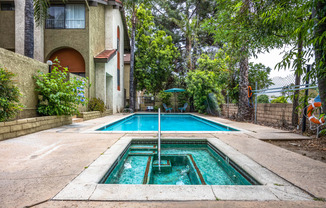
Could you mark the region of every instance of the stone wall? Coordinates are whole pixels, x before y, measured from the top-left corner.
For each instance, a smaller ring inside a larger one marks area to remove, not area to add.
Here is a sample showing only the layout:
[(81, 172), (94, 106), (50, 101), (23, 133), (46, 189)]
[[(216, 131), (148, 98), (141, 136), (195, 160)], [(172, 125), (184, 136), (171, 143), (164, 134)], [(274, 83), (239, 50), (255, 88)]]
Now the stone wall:
[(80, 113), (80, 115), (78, 115), (78, 118), (83, 118), (83, 121), (94, 119), (110, 115), (112, 115), (112, 110), (110, 109), (106, 110), (105, 112), (101, 113), (100, 111), (96, 111), (84, 112)]
[(12, 138), (44, 130), (57, 127), (64, 125), (68, 125), (72, 123), (72, 117), (70, 116), (45, 116), (43, 117), (29, 118), (25, 119), (21, 119), (13, 121), (5, 122), (0, 122), (0, 141), (3, 140)]
[[(292, 120), (292, 104), (274, 103), (276, 104), (258, 104), (257, 109), (257, 119), (258, 123), (267, 123), (279, 126), (282, 126), (291, 124)], [(237, 114), (238, 108), (239, 107), (235, 104), (229, 104), (229, 109), (228, 111), (227, 104), (223, 104), (222, 107), (222, 114), (227, 117), (233, 117)]]

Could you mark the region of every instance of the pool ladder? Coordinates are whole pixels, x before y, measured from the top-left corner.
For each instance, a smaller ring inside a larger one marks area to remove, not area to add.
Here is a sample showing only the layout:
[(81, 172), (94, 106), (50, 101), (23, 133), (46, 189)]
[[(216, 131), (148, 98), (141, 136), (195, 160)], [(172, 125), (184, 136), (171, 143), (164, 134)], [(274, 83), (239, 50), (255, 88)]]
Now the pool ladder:
[(161, 117), (160, 108), (158, 108), (158, 163), (159, 171), (161, 171)]

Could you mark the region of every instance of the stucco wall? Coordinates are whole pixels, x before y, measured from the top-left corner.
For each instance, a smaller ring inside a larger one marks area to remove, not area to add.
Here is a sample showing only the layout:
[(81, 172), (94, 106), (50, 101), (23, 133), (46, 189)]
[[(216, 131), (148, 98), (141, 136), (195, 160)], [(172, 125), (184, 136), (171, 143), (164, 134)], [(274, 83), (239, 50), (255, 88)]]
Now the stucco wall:
[(35, 86), (35, 82), (32, 76), (39, 70), (43, 72), (48, 72), (48, 66), (45, 64), (35, 60), (13, 52), (0, 48), (0, 65), (6, 67), (10, 71), (16, 74), (15, 80), (17, 81), (17, 85), (20, 90), (22, 94), (20, 101), (25, 106), (23, 111), (19, 113), (18, 118), (24, 118), (35, 117), (36, 115), (37, 95), (35, 91), (34, 92)]
[(7, 49), (14, 50), (15, 48), (15, 26), (14, 28), (15, 22), (15, 11), (0, 11), (0, 47)]
[[(48, 60), (51, 54), (59, 49), (64, 48), (72, 48), (76, 50), (83, 56), (85, 63), (85, 72), (87, 77), (89, 77), (91, 73), (92, 69), (91, 70), (90, 65), (89, 34), (89, 19), (88, 21), (89, 14), (87, 6), (85, 10), (87, 15), (85, 16), (86, 20), (85, 29), (44, 29), (44, 56), (45, 60), (44, 61)], [(93, 83), (91, 79), (89, 80)]]
[(129, 100), (129, 95), (130, 97), (129, 93), (130, 89), (129, 85), (130, 87), (130, 64), (125, 64), (124, 67), (124, 89), (126, 89), (126, 99)]
[(15, 0), (15, 52), (23, 55), (24, 53), (24, 42), (25, 38), (24, 37), (24, 32), (25, 24), (24, 26), (25, 20), (25, 9), (24, 11), (25, 5), (25, 0)]
[[(100, 4), (99, 3), (97, 7), (90, 7), (89, 14), (89, 32), (88, 30), (89, 36), (89, 55), (88, 53), (89, 59), (89, 65), (90, 71), (88, 76), (91, 83), (95, 83), (96, 76), (95, 73), (96, 73), (95, 66), (94, 57), (104, 50), (105, 50), (105, 6)], [(90, 90), (90, 97), (95, 97), (95, 85), (92, 86)]]

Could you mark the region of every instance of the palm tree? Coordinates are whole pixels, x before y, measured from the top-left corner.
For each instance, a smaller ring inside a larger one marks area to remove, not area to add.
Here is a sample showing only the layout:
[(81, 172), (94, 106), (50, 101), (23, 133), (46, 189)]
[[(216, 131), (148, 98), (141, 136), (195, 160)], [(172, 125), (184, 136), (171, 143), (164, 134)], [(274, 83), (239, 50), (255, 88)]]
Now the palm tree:
[[(25, 28), (24, 32), (25, 34), (24, 51), (24, 55), (31, 58), (34, 58), (34, 19), (36, 20), (35, 21), (38, 26), (42, 25), (43, 21), (46, 19), (47, 15), (47, 9), (49, 6), (49, 0), (25, 0)], [(66, 0), (62, 0), (63, 2)]]
[(25, 3), (25, 32), (24, 30), (25, 35), (24, 50), (24, 55), (31, 58), (34, 58), (34, 17), (33, 0), (26, 0)]

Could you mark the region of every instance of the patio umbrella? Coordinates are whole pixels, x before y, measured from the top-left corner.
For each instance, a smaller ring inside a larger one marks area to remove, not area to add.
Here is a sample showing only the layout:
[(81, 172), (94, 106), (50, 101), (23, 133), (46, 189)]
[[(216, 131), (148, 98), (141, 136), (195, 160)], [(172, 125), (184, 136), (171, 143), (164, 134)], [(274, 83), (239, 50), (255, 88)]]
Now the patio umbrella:
[(164, 91), (165, 92), (170, 92), (174, 93), (175, 105), (174, 104), (175, 109), (174, 107), (174, 111), (175, 113), (176, 105), (176, 95), (175, 97), (176, 93), (175, 95), (176, 92), (181, 92), (186, 91), (184, 89), (180, 88), (172, 88)]

